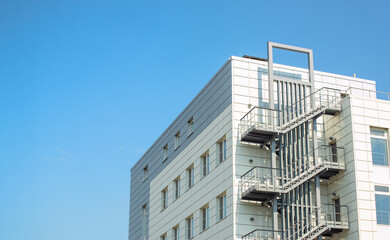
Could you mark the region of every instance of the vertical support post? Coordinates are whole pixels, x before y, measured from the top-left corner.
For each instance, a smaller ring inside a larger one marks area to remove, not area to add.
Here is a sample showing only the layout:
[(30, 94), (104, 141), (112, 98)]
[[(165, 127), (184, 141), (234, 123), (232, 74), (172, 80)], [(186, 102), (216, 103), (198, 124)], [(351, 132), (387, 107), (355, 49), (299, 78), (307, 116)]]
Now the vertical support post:
[[(275, 188), (277, 184), (276, 171), (276, 149), (275, 138), (272, 138), (271, 143), (271, 168), (273, 179), (273, 184), (274, 188)], [(277, 234), (276, 231), (278, 231), (278, 218), (277, 205), (277, 201), (276, 196), (273, 200), (273, 229), (275, 232), (275, 234)]]
[(274, 109), (274, 98), (273, 91), (274, 93), (273, 78), (273, 46), (271, 42), (269, 42), (267, 43), (268, 47), (267, 49), (268, 51), (268, 73), (269, 91), (269, 104), (270, 109)]

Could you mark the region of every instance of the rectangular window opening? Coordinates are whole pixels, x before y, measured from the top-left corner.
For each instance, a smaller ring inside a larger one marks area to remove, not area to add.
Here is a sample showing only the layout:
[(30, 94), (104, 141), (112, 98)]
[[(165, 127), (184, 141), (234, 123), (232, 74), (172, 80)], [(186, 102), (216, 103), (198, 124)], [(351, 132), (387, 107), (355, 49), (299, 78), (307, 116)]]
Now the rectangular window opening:
[(385, 195), (375, 194), (376, 209), (377, 223), (378, 224), (386, 225), (390, 225), (390, 195)]
[(374, 129), (372, 128), (370, 129), (371, 135), (371, 145), (372, 155), (373, 165), (384, 166), (388, 166), (388, 146), (387, 135), (387, 131), (378, 129)]
[(180, 130), (177, 134), (176, 132), (175, 139), (175, 149), (179, 148), (180, 144)]
[(168, 157), (168, 145), (165, 145), (163, 148), (163, 161), (165, 161)]
[(168, 190), (166, 187), (161, 193), (162, 206), (162, 210), (165, 210), (163, 209), (167, 208), (168, 204)]
[(148, 177), (148, 165), (146, 165), (146, 166), (143, 170), (143, 181), (145, 181)]
[(193, 131), (193, 116), (188, 122), (188, 137), (192, 135)]

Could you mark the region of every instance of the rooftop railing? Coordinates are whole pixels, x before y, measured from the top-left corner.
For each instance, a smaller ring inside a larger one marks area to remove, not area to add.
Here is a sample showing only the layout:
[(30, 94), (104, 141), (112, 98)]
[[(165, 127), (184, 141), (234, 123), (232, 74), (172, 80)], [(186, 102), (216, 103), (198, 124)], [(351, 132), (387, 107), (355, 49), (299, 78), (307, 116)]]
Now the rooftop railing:
[(364, 89), (360, 89), (351, 87), (346, 90), (346, 94), (351, 95), (355, 95), (368, 98), (378, 99), (383, 100), (390, 101), (390, 93), (388, 93), (372, 90)]

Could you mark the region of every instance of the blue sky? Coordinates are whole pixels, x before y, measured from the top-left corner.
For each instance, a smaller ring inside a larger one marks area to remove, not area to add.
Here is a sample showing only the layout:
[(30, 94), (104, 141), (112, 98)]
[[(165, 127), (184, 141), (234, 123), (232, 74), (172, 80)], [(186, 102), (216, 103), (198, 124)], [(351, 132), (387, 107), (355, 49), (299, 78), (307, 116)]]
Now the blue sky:
[[(128, 228), (129, 191), (130, 168), (231, 55), (241, 56), (245, 54), (266, 58), (266, 42), (272, 41), (314, 49), (314, 66), (316, 70), (361, 77), (377, 81), (377, 90), (390, 92), (388, 76), (390, 49), (390, 26), (389, 1), (322, 1), (316, 0), (298, 1), (266, 1), (260, 0), (232, 1), (41, 1), (0, 0), (0, 239), (9, 240), (29, 239), (33, 240), (126, 239)], [(293, 64), (293, 57), (280, 55), (279, 62)]]

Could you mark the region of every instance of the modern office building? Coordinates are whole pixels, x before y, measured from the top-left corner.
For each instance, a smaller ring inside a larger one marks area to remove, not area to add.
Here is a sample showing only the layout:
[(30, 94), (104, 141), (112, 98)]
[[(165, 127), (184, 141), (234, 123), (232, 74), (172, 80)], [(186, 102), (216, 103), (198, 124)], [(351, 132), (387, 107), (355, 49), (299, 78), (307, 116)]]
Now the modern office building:
[[(390, 107), (389, 95), (378, 92), (374, 81), (313, 70), (313, 50), (269, 42), (267, 59), (246, 56), (242, 57), (231, 56), (200, 92), (147, 151), (131, 170), (131, 178), (129, 240), (240, 239), (244, 240), (275, 239), (349, 239), (388, 239), (390, 235), (390, 192), (389, 147)], [(306, 54), (308, 58), (308, 69), (300, 68), (272, 63), (274, 48)]]

